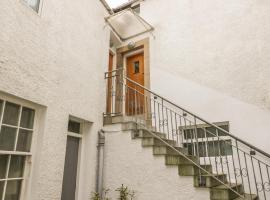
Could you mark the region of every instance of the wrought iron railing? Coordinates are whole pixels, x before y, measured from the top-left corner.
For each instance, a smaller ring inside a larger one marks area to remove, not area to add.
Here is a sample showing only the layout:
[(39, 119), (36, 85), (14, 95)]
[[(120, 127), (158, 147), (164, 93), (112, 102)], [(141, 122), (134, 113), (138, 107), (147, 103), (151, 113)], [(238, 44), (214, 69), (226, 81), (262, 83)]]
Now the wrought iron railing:
[[(243, 191), (247, 194), (256, 194), (259, 199), (270, 199), (270, 178), (269, 174), (270, 166), (270, 155), (256, 147), (230, 133), (226, 124), (217, 124), (211, 123), (155, 93), (125, 76), (123, 69), (119, 69), (104, 73), (107, 81), (107, 106), (105, 114), (104, 112), (105, 117), (124, 115), (136, 120), (136, 123), (154, 133), (159, 132), (165, 134), (167, 139), (174, 140), (177, 146), (187, 148), (189, 156), (190, 155), (199, 157), (199, 163), (193, 163), (198, 166), (200, 172), (207, 173), (241, 197), (243, 197)], [(205, 167), (212, 164), (213, 172), (209, 173)], [(202, 187), (206, 184), (199, 175), (199, 182)], [(217, 175), (222, 175), (227, 174), (220, 179), (216, 179)], [(241, 186), (235, 188), (235, 184)], [(167, 143), (168, 146), (174, 147)]]

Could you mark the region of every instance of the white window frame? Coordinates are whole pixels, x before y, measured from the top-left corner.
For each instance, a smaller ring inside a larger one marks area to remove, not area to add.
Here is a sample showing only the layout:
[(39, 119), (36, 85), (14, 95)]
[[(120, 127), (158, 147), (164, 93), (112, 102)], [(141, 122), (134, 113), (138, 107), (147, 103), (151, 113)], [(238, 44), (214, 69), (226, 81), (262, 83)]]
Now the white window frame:
[[(6, 187), (7, 183), (7, 180), (22, 180), (20, 188), (20, 194), (19, 199), (22, 200), (27, 200), (29, 195), (27, 186), (29, 185), (30, 187), (30, 181), (32, 176), (31, 173), (32, 164), (32, 160), (34, 156), (34, 150), (36, 145), (37, 139), (37, 133), (39, 128), (38, 125), (38, 120), (40, 117), (40, 106), (34, 104), (28, 101), (0, 92), (0, 99), (3, 101), (2, 110), (0, 121), (0, 132), (1, 130), (2, 125), (9, 127), (16, 127), (17, 129), (15, 143), (15, 149), (17, 144), (18, 138), (18, 133), (19, 129), (30, 130), (32, 131), (32, 136), (31, 147), (29, 152), (13, 151), (0, 150), (0, 154), (2, 154), (9, 155), (7, 168), (7, 173), (10, 165), (11, 156), (10, 155), (14, 155), (25, 156), (23, 174), (21, 178), (9, 178), (1, 179), (1, 181), (5, 181), (4, 189), (3, 190), (4, 192), (1, 200), (4, 200)], [(17, 126), (8, 125), (2, 123), (3, 120), (4, 110), (6, 102), (8, 102), (16, 104), (20, 106), (19, 117)], [(34, 110), (35, 112), (33, 127), (32, 129), (22, 128), (20, 126), (20, 121), (22, 109), (24, 107), (26, 107)]]

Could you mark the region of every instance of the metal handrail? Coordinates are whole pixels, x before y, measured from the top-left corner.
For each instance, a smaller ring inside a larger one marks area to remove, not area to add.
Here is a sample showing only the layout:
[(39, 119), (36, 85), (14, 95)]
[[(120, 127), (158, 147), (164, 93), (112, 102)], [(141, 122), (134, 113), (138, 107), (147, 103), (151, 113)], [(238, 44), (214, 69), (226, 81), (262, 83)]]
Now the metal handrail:
[[(226, 129), (220, 125), (212, 123), (187, 110), (136, 82), (127, 77), (124, 72), (123, 68), (119, 68), (105, 73), (105, 79), (108, 79), (108, 89), (107, 98), (109, 98), (110, 108), (104, 115), (109, 117), (118, 116), (114, 113), (120, 113), (121, 115), (134, 116), (136, 120), (137, 127), (141, 124), (145, 129), (158, 139), (165, 143), (168, 147), (172, 149), (195, 165), (199, 170), (199, 184), (204, 184), (201, 176), (201, 172), (205, 172), (220, 183), (225, 186), (239, 196), (244, 198), (241, 194), (241, 188), (239, 194), (239, 188), (235, 188), (230, 184), (242, 185), (243, 190), (249, 190), (250, 196), (254, 191), (254, 187), (258, 197), (263, 194), (265, 200), (269, 197), (265, 192), (269, 190), (270, 184), (270, 166), (267, 159), (263, 161), (257, 156), (262, 156), (265, 158), (270, 158), (269, 154), (247, 142), (233, 135)], [(175, 142), (175, 146), (186, 147), (188, 151), (187, 155), (179, 151), (172, 145), (155, 133), (155, 132), (160, 132), (165, 134), (166, 138)], [(208, 172), (202, 164), (208, 165), (208, 163), (215, 168), (215, 172)], [(198, 156), (200, 163), (195, 162), (186, 155)], [(221, 180), (214, 176), (225, 174), (228, 176)], [(206, 124), (202, 127), (198, 127), (199, 123)]]
[(138, 86), (149, 92), (158, 97), (161, 99), (162, 99), (176, 107), (184, 111), (200, 120), (213, 127), (214, 127), (219, 130), (226, 134), (226, 135), (231, 137), (240, 142), (259, 152), (265, 156), (269, 158), (270, 158), (270, 154), (269, 154), (262, 150), (247, 142), (234, 135), (233, 135), (227, 131), (212, 123), (207, 121), (206, 120), (191, 112), (186, 109), (185, 109), (181, 107), (169, 100), (156, 93), (145, 87), (134, 81), (130, 79), (124, 75), (124, 78), (129, 81)]
[(145, 130), (147, 131), (154, 137), (160, 140), (161, 141), (176, 152), (176, 153), (180, 155), (186, 159), (197, 167), (201, 170), (209, 175), (214, 179), (223, 185), (228, 189), (230, 190), (239, 196), (239, 197), (244, 198), (244, 196), (239, 193), (231, 188), (231, 187), (224, 183), (222, 181), (215, 177), (215, 175), (214, 175), (202, 167), (180, 151), (178, 150), (173, 146), (167, 142), (162, 138), (151, 131), (147, 129)]

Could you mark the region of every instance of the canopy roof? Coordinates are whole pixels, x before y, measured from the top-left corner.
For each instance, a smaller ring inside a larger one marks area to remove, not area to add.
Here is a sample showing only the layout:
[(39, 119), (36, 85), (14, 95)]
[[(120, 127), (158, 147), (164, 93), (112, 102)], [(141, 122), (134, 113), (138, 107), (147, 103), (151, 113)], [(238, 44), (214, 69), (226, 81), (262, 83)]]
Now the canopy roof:
[(110, 16), (105, 18), (106, 21), (112, 29), (122, 41), (124, 41), (132, 38), (147, 32), (154, 30), (154, 28), (140, 16), (130, 8), (125, 10), (124, 10), (111, 15)]

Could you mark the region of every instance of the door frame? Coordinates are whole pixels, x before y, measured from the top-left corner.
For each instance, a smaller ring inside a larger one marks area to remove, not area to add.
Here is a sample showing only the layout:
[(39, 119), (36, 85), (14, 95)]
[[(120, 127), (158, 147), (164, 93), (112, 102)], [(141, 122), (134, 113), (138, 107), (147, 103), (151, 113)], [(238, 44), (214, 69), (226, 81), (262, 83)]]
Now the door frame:
[[(76, 174), (76, 181), (75, 196), (75, 200), (78, 200), (79, 196), (80, 182), (80, 176), (83, 158), (82, 152), (84, 147), (83, 140), (85, 132), (85, 121), (78, 118), (77, 117), (69, 116), (68, 121), (69, 122), (70, 120), (73, 121), (80, 123), (80, 133), (74, 133), (67, 130), (66, 135), (66, 147), (68, 138), (69, 137), (77, 138), (79, 140), (78, 153), (77, 169)], [(64, 171), (63, 169), (63, 173), (62, 186), (63, 187), (64, 176)], [(64, 167), (65, 169), (65, 164), (66, 164), (64, 160)], [(62, 191), (61, 192), (61, 199), (62, 197)], [(66, 156), (66, 151), (65, 153), (65, 158)], [(64, 189), (62, 187), (62, 190)]]
[[(143, 61), (144, 59), (144, 50), (145, 49), (141, 48), (140, 49), (129, 52), (125, 54), (124, 54), (123, 58), (124, 60), (124, 75), (128, 76), (128, 68), (127, 70), (128, 64), (128, 59), (131, 57), (142, 54), (143, 56)], [(123, 108), (124, 114), (128, 114), (126, 113), (127, 105), (127, 101), (126, 103), (127, 98), (125, 98), (125, 103), (123, 104)], [(145, 76), (143, 76), (144, 82), (143, 86), (145, 86)], [(125, 84), (127, 84), (125, 80), (124, 79)], [(145, 70), (144, 68), (144, 72), (145, 74)]]
[[(128, 44), (117, 49), (116, 50), (116, 55), (117, 59), (116, 60), (116, 69), (120, 69), (123, 68), (124, 70), (125, 75), (126, 75), (127, 59), (129, 57), (138, 54), (143, 53), (144, 55), (144, 87), (151, 89), (150, 88), (150, 67), (149, 60), (150, 62), (149, 55), (150, 54), (149, 47), (149, 38), (145, 38), (134, 43), (134, 46), (131, 50)], [(118, 110), (123, 111), (123, 115), (125, 115), (125, 102), (124, 104), (118, 103), (116, 103), (116, 110)]]

